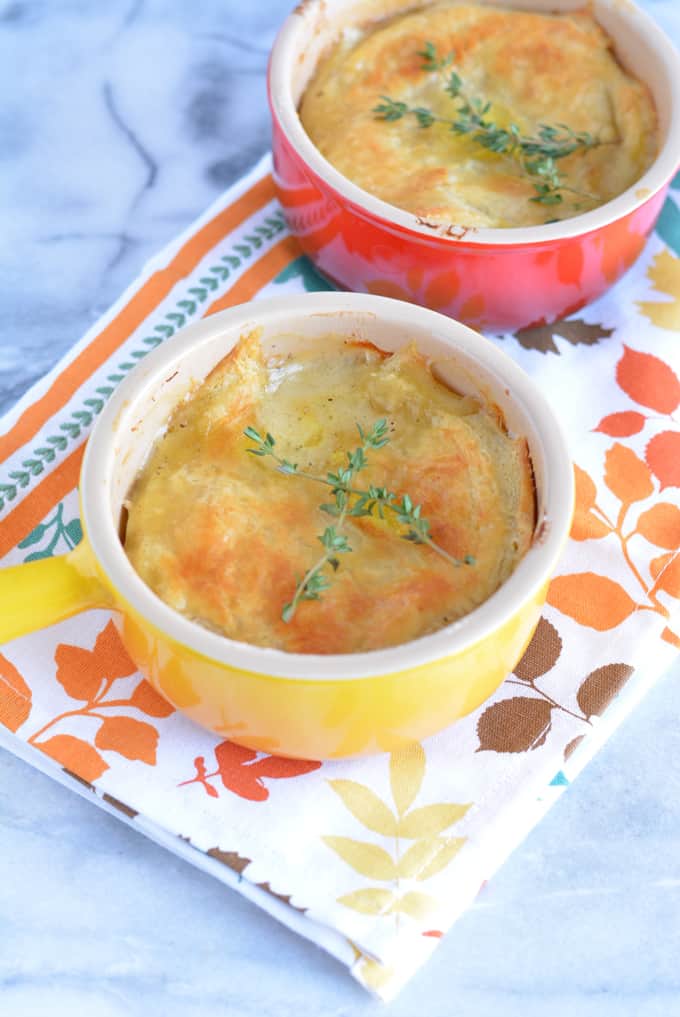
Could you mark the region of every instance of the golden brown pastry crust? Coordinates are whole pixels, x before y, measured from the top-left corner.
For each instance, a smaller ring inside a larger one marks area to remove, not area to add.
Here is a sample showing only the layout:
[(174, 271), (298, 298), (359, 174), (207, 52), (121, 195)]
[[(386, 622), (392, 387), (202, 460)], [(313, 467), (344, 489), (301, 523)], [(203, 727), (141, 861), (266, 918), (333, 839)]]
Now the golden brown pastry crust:
[[(131, 492), (125, 544), (131, 562), (150, 588), (180, 613), (236, 640), (296, 652), (349, 653), (398, 644), (441, 627), (485, 601), (510, 574), (531, 543), (535, 520), (533, 477), (526, 442), (506, 435), (496, 411), (452, 392), (434, 378), (424, 358), (411, 347), (389, 357), (371, 346), (328, 336), (320, 347), (310, 346), (292, 359), (264, 361), (257, 335), (250, 335), (217, 367), (198, 390), (176, 409)], [(318, 602), (302, 603), (290, 625), (281, 620), (281, 607), (290, 600), (298, 579), (320, 556), (318, 536), (330, 522), (318, 506), (329, 499), (328, 490), (316, 483), (277, 472), (272, 461), (251, 456), (242, 430), (249, 425), (274, 434), (281, 455), (317, 475), (344, 464), (345, 450), (357, 446), (356, 422), (368, 429), (381, 417), (389, 421), (391, 443), (369, 455), (370, 467), (359, 475), (363, 487), (372, 482), (412, 496), (431, 524), (433, 538), (453, 556), (474, 555), (475, 565), (455, 568), (428, 548), (402, 540), (403, 526), (373, 518), (351, 519), (346, 529), (353, 552), (345, 555), (331, 587)]]
[[(587, 11), (552, 15), (445, 1), (368, 27), (361, 38), (346, 36), (321, 62), (301, 101), (300, 116), (307, 133), (323, 155), (345, 176), (375, 196), (431, 221), (481, 227), (504, 227), (540, 224), (550, 219), (570, 217), (609, 201), (635, 182), (652, 162), (657, 150), (655, 110), (647, 88), (623, 70), (612, 51), (610, 38)], [(564, 124), (612, 143), (558, 160), (567, 185), (592, 199), (564, 192), (564, 202), (548, 207), (529, 201), (536, 193), (513, 158), (484, 151), (478, 144), (438, 124), (423, 130), (411, 115), (394, 123), (378, 122), (371, 110), (382, 96), (431, 109), (440, 117), (455, 117), (455, 105), (443, 88), (449, 68), (438, 73), (424, 73), (418, 52), (430, 40), (440, 56), (455, 53), (455, 66), (470, 94), (490, 101), (493, 121), (506, 128), (513, 122), (526, 134), (534, 134), (540, 124)]]

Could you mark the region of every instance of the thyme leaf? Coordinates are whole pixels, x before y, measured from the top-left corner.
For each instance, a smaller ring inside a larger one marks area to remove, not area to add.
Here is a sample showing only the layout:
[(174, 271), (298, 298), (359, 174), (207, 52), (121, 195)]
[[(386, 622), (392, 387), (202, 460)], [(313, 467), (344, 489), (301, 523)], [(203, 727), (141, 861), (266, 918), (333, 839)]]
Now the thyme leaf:
[(443, 69), (450, 65), (454, 58), (453, 53), (448, 54), (440, 60), (437, 56), (436, 46), (431, 42), (426, 42), (423, 50), (418, 51), (417, 55), (422, 57), (423, 61), (422, 66), (424, 70), (435, 71)]

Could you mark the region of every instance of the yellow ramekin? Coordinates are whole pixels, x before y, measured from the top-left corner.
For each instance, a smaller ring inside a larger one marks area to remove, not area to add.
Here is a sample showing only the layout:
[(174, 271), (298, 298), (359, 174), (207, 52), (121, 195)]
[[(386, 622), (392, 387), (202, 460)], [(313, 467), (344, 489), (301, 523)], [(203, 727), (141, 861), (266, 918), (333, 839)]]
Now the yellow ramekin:
[[(429, 310), (381, 297), (347, 293), (319, 293), (284, 297), (235, 307), (189, 326), (142, 361), (110, 398), (89, 439), (79, 480), (84, 540), (68, 555), (0, 570), (0, 644), (92, 607), (110, 607), (130, 655), (158, 691), (193, 720), (238, 743), (277, 754), (312, 759), (333, 758), (383, 751), (429, 736), (477, 707), (496, 689), (521, 656), (537, 624), (548, 583), (568, 535), (573, 509), (573, 472), (565, 438), (545, 398), (512, 359), (468, 327)], [(367, 340), (390, 352), (411, 341), (436, 364), (437, 373), (459, 391), (477, 394), (500, 407), (510, 433), (526, 437), (533, 463), (537, 497), (537, 526), (532, 546), (508, 581), (478, 609), (436, 633), (388, 649), (345, 655), (294, 654), (236, 642), (200, 627), (166, 605), (147, 587), (128, 562), (119, 535), (122, 503), (132, 482), (173, 407), (225, 356), (242, 334), (259, 327), (265, 349), (291, 349), (298, 343), (321, 342), (330, 332)]]

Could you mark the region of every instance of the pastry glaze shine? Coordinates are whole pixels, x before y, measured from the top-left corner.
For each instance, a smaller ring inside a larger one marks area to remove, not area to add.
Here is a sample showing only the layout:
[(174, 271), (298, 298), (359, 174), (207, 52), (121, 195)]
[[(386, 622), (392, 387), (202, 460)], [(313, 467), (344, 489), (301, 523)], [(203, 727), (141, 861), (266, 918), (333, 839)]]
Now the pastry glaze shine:
[[(426, 360), (412, 346), (390, 356), (371, 345), (327, 336), (321, 353), (314, 345), (265, 359), (256, 333), (251, 333), (217, 366), (203, 384), (177, 407), (130, 493), (125, 548), (135, 568), (152, 590), (172, 607), (206, 627), (243, 642), (301, 653), (350, 653), (396, 645), (442, 627), (485, 601), (508, 577), (531, 543), (535, 520), (533, 477), (525, 441), (508, 435), (495, 408), (451, 391), (434, 377)], [(358, 446), (357, 421), (367, 430), (380, 418), (388, 419), (390, 444), (368, 454), (369, 467), (357, 476), (358, 485), (380, 484), (421, 504), (434, 540), (456, 557), (473, 555), (476, 563), (456, 568), (429, 548), (404, 541), (400, 525), (371, 518), (351, 519), (346, 530), (353, 553), (343, 555), (332, 586), (318, 602), (302, 602), (289, 625), (280, 620), (282, 605), (291, 599), (297, 580), (323, 553), (317, 537), (331, 521), (318, 507), (330, 499), (330, 490), (312, 481), (279, 473), (272, 460), (250, 456), (243, 432), (248, 425), (275, 435), (277, 452), (307, 472), (323, 476), (345, 464), (345, 452)]]
[[(345, 176), (373, 195), (425, 219), (479, 227), (517, 227), (568, 218), (606, 203), (636, 182), (653, 161), (657, 151), (656, 116), (649, 90), (624, 70), (615, 57), (609, 37), (589, 13), (546, 14), (448, 2), (435, 4), (346, 34), (320, 63), (299, 107), (303, 126), (321, 153)], [(413, 107), (427, 107), (439, 117), (455, 118), (456, 103), (443, 91), (449, 68), (436, 73), (423, 71), (420, 52), (428, 41), (435, 44), (439, 55), (455, 54), (454, 66), (470, 95), (492, 102), (488, 117), (504, 129), (514, 122), (524, 134), (534, 134), (541, 124), (566, 124), (576, 131), (585, 131), (606, 144), (562, 159), (557, 163), (566, 185), (580, 194), (563, 191), (563, 202), (548, 207), (531, 201), (536, 192), (516, 159), (490, 152), (440, 123), (423, 130), (412, 115), (393, 123), (377, 121), (372, 110), (384, 95)]]

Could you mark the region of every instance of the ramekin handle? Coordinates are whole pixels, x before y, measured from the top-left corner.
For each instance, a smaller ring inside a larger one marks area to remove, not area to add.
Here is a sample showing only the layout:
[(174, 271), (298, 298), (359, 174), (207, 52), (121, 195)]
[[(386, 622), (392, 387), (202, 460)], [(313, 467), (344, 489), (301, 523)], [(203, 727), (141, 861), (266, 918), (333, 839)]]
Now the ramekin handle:
[(0, 644), (45, 627), (90, 608), (109, 606), (112, 601), (107, 589), (96, 574), (93, 557), (86, 537), (77, 548), (67, 554), (0, 569)]

